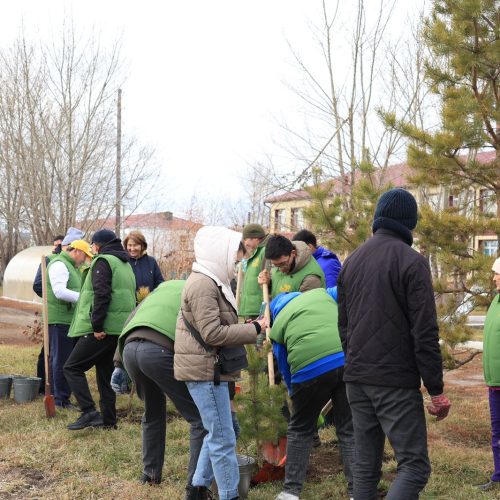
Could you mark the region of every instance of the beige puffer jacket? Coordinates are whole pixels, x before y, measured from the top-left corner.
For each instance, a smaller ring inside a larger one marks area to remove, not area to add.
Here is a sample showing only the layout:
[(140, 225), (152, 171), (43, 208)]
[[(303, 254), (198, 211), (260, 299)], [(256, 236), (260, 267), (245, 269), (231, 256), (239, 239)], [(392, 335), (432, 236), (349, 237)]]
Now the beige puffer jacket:
[[(190, 324), (199, 331), (203, 339), (207, 344), (215, 346), (253, 344), (256, 340), (256, 327), (252, 324), (238, 324), (238, 318), (236, 312), (225, 298), (217, 284), (210, 278), (199, 272), (193, 272), (189, 277), (184, 288), (181, 303), (181, 310)], [(213, 381), (214, 371), (215, 352), (207, 352), (190, 333), (185, 326), (181, 313), (179, 314), (176, 330), (174, 365), (174, 375), (177, 380), (186, 381)], [(221, 375), (221, 381), (235, 381), (241, 376), (239, 371), (232, 374)]]
[[(235, 310), (236, 302), (229, 283), (234, 276), (236, 255), (242, 234), (223, 227), (205, 226), (198, 231), (194, 241), (195, 261), (192, 272), (185, 285), (181, 301), (181, 312), (178, 318), (176, 329), (174, 368), (175, 379), (183, 381), (212, 381), (214, 376), (215, 349), (208, 353), (190, 333), (184, 323), (182, 313), (190, 324), (199, 332), (205, 343), (217, 347), (228, 345), (239, 345), (256, 343), (257, 331), (254, 324), (238, 324), (238, 318)], [(221, 381), (233, 381), (240, 377), (240, 371), (221, 376)]]

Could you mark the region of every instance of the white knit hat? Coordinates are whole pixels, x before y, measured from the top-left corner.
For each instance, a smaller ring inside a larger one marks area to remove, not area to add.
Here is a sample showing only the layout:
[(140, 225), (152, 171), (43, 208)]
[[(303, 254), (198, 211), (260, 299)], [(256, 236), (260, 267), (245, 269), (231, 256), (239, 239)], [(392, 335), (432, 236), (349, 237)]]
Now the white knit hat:
[(496, 274), (500, 274), (500, 258), (497, 258), (494, 262), (492, 268), (492, 269)]

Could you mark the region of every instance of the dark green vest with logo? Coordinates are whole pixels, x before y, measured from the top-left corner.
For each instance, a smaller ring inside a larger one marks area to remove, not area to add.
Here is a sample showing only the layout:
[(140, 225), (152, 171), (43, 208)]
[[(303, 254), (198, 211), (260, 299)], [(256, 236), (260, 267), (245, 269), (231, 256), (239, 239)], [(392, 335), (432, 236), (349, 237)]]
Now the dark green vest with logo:
[(175, 334), (177, 319), (180, 308), (182, 291), (186, 282), (185, 280), (171, 280), (162, 283), (151, 293), (145, 298), (137, 308), (133, 316), (123, 329), (119, 339), (120, 352), (123, 350), (125, 339), (129, 333), (138, 328), (145, 327), (150, 328), (162, 334), (175, 341)]
[(111, 299), (106, 317), (104, 323), (104, 333), (112, 335), (120, 335), (124, 324), (129, 315), (135, 307), (136, 303), (136, 298), (135, 294), (136, 284), (134, 273), (129, 263), (121, 260), (116, 256), (104, 254), (98, 254), (92, 261), (90, 268), (86, 272), (80, 296), (74, 317), (70, 327), (69, 334), (70, 337), (77, 337), (93, 333), (93, 329), (91, 321), (91, 317), (94, 300), (94, 292), (92, 284), (92, 270), (96, 263), (100, 259), (105, 259), (108, 263), (112, 272), (111, 295)]
[(322, 287), (326, 289), (326, 284), (323, 271), (315, 259), (311, 256), (308, 263), (301, 269), (297, 272), (292, 271), (290, 274), (285, 274), (275, 267), (272, 271), (272, 288), (271, 293), (273, 298), (284, 292), (298, 292), (304, 279), (309, 275), (317, 275), (321, 280)]
[(263, 298), (262, 288), (258, 283), (258, 276), (262, 269), (264, 258), (265, 260), (265, 244), (263, 243), (257, 247), (253, 255), (247, 260), (245, 274), (244, 272), (243, 287), (240, 296), (238, 315), (241, 316), (258, 316)]
[(58, 299), (54, 294), (50, 280), (49, 271), (50, 267), (56, 262), (62, 262), (66, 267), (69, 273), (69, 276), (66, 288), (72, 291), (79, 292), (81, 287), (81, 273), (75, 267), (74, 262), (68, 254), (64, 251), (59, 254), (54, 255), (49, 257), (50, 261), (47, 270), (47, 295), (48, 317), (48, 324), (57, 324), (70, 325), (75, 311), (75, 304)]

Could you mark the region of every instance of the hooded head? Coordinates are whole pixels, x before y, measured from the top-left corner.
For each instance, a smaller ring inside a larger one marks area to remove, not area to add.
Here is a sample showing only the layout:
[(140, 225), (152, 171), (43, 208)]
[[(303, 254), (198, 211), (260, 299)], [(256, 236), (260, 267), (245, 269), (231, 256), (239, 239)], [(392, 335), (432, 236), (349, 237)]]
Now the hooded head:
[(193, 266), (193, 270), (200, 270), (199, 266), (211, 274), (222, 284), (229, 286), (231, 281), (235, 276), (235, 263), (237, 259), (237, 253), (241, 239), (241, 233), (219, 226), (205, 226), (200, 229), (195, 236), (194, 243), (195, 262), (198, 266)]
[(292, 300), (302, 294), (299, 292), (293, 292), (287, 293), (285, 292), (278, 295), (271, 301), (270, 306), (271, 317), (274, 322), (276, 317), (283, 308)]

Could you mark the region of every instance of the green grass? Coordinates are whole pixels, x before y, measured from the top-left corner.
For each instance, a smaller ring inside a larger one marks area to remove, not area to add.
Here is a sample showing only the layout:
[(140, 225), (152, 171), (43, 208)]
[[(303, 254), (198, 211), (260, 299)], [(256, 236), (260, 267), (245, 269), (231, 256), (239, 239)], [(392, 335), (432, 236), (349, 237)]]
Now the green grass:
[[(142, 471), (140, 417), (142, 410), (141, 402), (134, 397), (131, 414), (125, 417), (129, 396), (119, 396), (117, 405), (121, 418), (118, 431), (108, 431), (91, 429), (75, 432), (66, 431), (66, 425), (77, 417), (75, 412), (59, 411), (54, 419), (46, 419), (41, 398), (26, 404), (17, 404), (12, 400), (0, 400), (0, 498), (34, 498), (145, 499), (182, 499), (188, 458), (188, 426), (182, 419), (175, 417), (169, 420), (167, 431), (167, 445), (162, 485), (157, 487), (141, 486), (137, 480)], [(449, 500), (493, 498), (489, 495), (478, 493), (471, 485), (486, 481), (491, 473), (492, 464), (486, 391), (470, 392), (453, 387), (448, 393), (453, 404), (450, 417), (442, 422), (429, 421), (429, 440), (433, 474), (420, 498)], [(39, 347), (0, 346), (0, 372), (33, 375)], [(307, 482), (301, 498), (307, 500), (347, 498), (344, 478), (334, 470), (321, 477)], [(277, 482), (251, 489), (249, 499), (254, 500), (272, 500), (281, 489), (281, 483)], [(396, 466), (391, 450), (387, 448), (389, 459), (384, 465), (385, 479), (382, 486), (389, 487), (387, 479), (394, 475)], [(331, 429), (321, 430), (322, 440), (327, 443), (336, 437)], [(96, 397), (95, 378), (92, 370), (89, 375), (92, 391)], [(333, 448), (324, 446), (314, 453), (331, 453)]]

